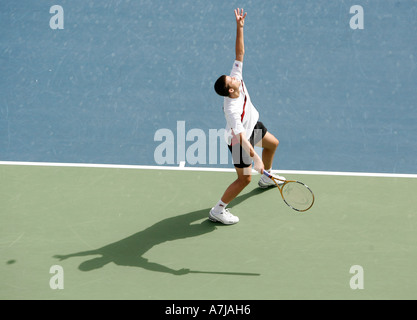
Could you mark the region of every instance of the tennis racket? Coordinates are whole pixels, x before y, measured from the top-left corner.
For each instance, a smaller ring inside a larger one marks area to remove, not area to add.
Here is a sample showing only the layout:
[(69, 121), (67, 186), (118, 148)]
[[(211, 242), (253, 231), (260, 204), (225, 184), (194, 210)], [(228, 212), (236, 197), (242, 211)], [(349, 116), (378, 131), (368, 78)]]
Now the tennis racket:
[(299, 212), (304, 212), (308, 210), (313, 206), (315, 198), (313, 193), (311, 189), (306, 185), (300, 181), (290, 180), (282, 180), (277, 178), (273, 176), (269, 173), (265, 171), (262, 172), (275, 183), (278, 188), (285, 203), (291, 208)]

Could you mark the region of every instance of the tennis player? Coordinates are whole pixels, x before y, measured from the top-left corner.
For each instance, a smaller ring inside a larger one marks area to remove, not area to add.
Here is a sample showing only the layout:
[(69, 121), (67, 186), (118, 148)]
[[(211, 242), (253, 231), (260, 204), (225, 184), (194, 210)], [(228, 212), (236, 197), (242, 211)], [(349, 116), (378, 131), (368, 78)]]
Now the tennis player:
[[(236, 57), (231, 72), (229, 76), (225, 75), (220, 76), (215, 83), (214, 88), (217, 94), (224, 97), (223, 109), (226, 120), (226, 138), (232, 157), (235, 169), (237, 173), (237, 179), (228, 187), (219, 201), (209, 212), (209, 219), (214, 222), (220, 222), (224, 224), (234, 224), (239, 222), (239, 218), (231, 213), (226, 207), (251, 181), (252, 163), (253, 162), (255, 170), (262, 174), (264, 170), (271, 171), (274, 156), (279, 143), (278, 139), (273, 136), (259, 120), (259, 113), (252, 103), (247, 89), (243, 80), (242, 73), (244, 54), (244, 26), (246, 15), (243, 10), (238, 8), (234, 10), (237, 26), (235, 51)], [(275, 183), (263, 174), (258, 183), (259, 187), (264, 188), (275, 186)], [(262, 158), (254, 151), (254, 146), (259, 146), (263, 148), (262, 153)], [(276, 176), (284, 181), (284, 177)]]

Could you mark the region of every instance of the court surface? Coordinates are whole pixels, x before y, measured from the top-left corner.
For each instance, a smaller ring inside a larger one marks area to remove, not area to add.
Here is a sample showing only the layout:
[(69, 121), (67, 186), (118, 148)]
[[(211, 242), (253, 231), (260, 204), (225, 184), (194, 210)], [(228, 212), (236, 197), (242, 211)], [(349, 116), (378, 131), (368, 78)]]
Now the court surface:
[[(236, 226), (225, 226), (207, 221), (208, 211), (235, 176), (232, 172), (220, 172), (98, 168), (0, 165), (1, 223), (0, 227), (1, 273), (0, 299), (249, 299), (417, 299), (416, 197), (417, 179), (399, 178), (286, 174), (287, 178), (295, 178), (308, 184), (315, 192), (316, 202), (311, 210), (300, 215), (284, 204), (277, 189), (261, 190), (257, 188), (258, 175), (241, 195), (230, 204), (231, 211), (242, 219)], [(49, 272), (54, 265), (62, 266), (64, 289), (52, 289), (49, 283), (56, 272)], [(356, 265), (363, 267), (363, 289), (351, 289), (350, 282), (356, 273), (350, 273), (350, 268)]]

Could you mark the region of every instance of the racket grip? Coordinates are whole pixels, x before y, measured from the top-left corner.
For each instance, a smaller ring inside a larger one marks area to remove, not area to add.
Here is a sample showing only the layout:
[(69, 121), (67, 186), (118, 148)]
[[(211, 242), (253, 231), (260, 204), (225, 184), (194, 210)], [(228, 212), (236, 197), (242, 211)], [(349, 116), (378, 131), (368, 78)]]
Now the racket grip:
[(268, 172), (264, 170), (263, 173), (265, 175), (269, 178), (273, 177), (272, 176), (272, 175), (268, 173)]

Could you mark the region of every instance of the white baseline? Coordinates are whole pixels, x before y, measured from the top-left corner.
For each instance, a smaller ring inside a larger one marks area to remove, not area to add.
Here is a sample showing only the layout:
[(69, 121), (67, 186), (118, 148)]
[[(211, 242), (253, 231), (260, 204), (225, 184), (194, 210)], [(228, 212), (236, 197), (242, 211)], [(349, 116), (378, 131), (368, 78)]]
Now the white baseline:
[[(185, 167), (185, 163), (182, 163), (178, 166), (160, 166), (138, 165), (129, 165), (107, 164), (72, 163), (39, 162), (4, 161), (0, 161), (0, 165), (27, 166), (63, 167), (72, 167), (95, 168), (131, 169), (158, 170), (196, 171), (221, 172), (235, 172), (234, 168), (215, 168), (193, 167)], [(278, 172), (281, 174), (319, 175), (344, 176), (382, 177), (397, 178), (417, 178), (417, 174), (407, 174), (385, 173), (350, 172), (317, 171), (289, 170), (273, 170), (273, 172)], [(253, 174), (257, 174), (258, 173), (252, 170)]]

